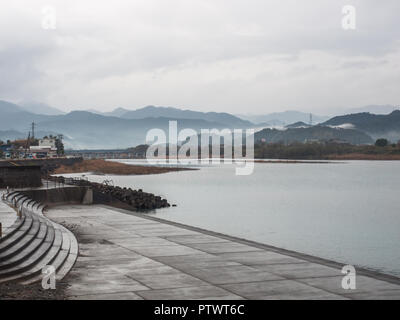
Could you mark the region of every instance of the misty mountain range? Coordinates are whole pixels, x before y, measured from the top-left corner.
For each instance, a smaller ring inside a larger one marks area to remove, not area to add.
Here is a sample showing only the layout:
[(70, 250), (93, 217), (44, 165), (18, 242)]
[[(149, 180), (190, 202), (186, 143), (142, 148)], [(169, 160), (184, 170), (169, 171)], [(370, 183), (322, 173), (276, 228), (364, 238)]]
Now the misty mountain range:
[(288, 111), (258, 116), (236, 116), (228, 113), (206, 112), (183, 110), (177, 108), (148, 106), (137, 110), (118, 108), (111, 112), (100, 112), (95, 110), (75, 111), (66, 114), (59, 110), (42, 103), (32, 102), (25, 102), (21, 105), (0, 100), (0, 139), (4, 141), (19, 138), (27, 138), (32, 122), (36, 122), (36, 137), (52, 134), (64, 134), (66, 148), (83, 149), (94, 149), (125, 148), (144, 143), (146, 134), (150, 129), (157, 128), (168, 131), (169, 120), (178, 120), (178, 129), (191, 128), (197, 131), (201, 129), (248, 128), (263, 128), (279, 126), (279, 130), (275, 128), (264, 129), (256, 134), (256, 140), (264, 138), (268, 141), (302, 141), (316, 139), (338, 139), (357, 144), (364, 143), (371, 143), (378, 137), (386, 137), (393, 141), (400, 140), (400, 111), (396, 111), (386, 115), (377, 115), (366, 113), (360, 113), (330, 118), (322, 116), (313, 115), (313, 124), (320, 123), (316, 126), (309, 126), (309, 113), (294, 111)]
[(365, 112), (341, 116), (337, 116), (323, 123), (328, 126), (346, 126), (346, 124), (349, 129), (350, 126), (360, 131), (368, 133), (373, 139), (377, 139), (381, 137), (384, 137), (394, 142), (398, 141), (400, 137), (400, 110), (396, 110), (386, 115), (378, 115)]
[[(248, 120), (254, 123), (262, 124), (265, 126), (283, 126), (297, 122), (301, 122), (310, 123), (310, 113), (301, 112), (297, 111), (290, 110), (292, 111), (277, 112), (264, 115), (237, 115), (240, 117)], [(312, 120), (313, 124), (317, 124), (327, 120), (331, 117), (325, 116), (321, 116), (312, 114)]]

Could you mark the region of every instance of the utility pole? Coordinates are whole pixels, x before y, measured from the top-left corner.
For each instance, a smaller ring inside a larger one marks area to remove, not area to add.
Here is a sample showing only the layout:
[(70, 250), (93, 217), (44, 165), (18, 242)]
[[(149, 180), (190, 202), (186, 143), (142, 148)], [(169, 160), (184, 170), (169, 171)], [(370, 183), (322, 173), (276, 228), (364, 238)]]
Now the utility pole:
[(27, 156), (29, 147), (30, 147), (30, 133), (29, 131), (27, 142), (26, 140), (25, 151), (25, 157)]
[(312, 112), (311, 114), (310, 112), (310, 118), (309, 123), (312, 127), (313, 121)]
[(36, 123), (32, 122), (32, 138), (34, 141), (35, 137), (35, 124)]

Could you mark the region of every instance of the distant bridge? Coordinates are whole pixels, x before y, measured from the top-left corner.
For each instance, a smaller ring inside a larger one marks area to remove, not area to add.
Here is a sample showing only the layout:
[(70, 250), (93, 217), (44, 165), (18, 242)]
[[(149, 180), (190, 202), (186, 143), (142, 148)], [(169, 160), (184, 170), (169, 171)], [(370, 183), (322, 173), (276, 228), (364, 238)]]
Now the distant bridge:
[(142, 152), (136, 152), (125, 149), (116, 149), (114, 150), (66, 150), (65, 153), (68, 156), (81, 157), (84, 159), (144, 159), (146, 155)]

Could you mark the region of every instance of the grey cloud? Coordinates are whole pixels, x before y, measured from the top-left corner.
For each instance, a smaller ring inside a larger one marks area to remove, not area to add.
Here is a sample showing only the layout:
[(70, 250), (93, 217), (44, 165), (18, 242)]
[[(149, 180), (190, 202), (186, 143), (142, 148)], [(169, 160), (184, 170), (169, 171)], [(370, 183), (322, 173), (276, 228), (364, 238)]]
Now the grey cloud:
[[(40, 29), (41, 5), (28, 1), (18, 1), (14, 4), (4, 4), (0, 18), (0, 96), (13, 100), (39, 100), (68, 110), (78, 106), (110, 109), (119, 105), (138, 107), (147, 104), (176, 105), (196, 105), (205, 110), (215, 108), (221, 111), (239, 112), (241, 108), (253, 108), (247, 111), (256, 113), (268, 107), (271, 111), (283, 108), (328, 108), (334, 105), (359, 105), (365, 102), (365, 90), (369, 91), (369, 103), (397, 103), (400, 99), (400, 95), (384, 87), (391, 88), (398, 66), (400, 30), (398, 15), (400, 4), (397, 0), (378, 1), (366, 0), (353, 0), (357, 10), (357, 30), (345, 32), (341, 27), (341, 9), (348, 1), (309, 0), (300, 2), (293, 0), (252, 0), (248, 1), (232, 0), (170, 0), (167, 4), (164, 0), (112, 1), (78, 1), (49, 1), (57, 10), (57, 30)], [(352, 90), (339, 97), (338, 93), (321, 86), (330, 86), (339, 90), (344, 77), (352, 82)], [(354, 84), (359, 75), (358, 70), (363, 70), (372, 78), (364, 79), (358, 86)], [(287, 91), (295, 93), (295, 99), (288, 99)], [(373, 70), (380, 73), (374, 78)]]

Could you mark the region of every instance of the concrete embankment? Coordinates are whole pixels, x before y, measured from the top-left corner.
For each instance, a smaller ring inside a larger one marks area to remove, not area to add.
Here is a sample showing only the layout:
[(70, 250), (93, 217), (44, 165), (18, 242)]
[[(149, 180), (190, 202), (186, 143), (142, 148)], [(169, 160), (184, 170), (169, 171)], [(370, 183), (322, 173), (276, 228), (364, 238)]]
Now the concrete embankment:
[(73, 186), (71, 187), (63, 187), (47, 189), (39, 189), (27, 190), (21, 191), (21, 193), (32, 199), (36, 201), (44, 204), (48, 206), (54, 205), (69, 204), (93, 204), (93, 190), (89, 187), (85, 187)]
[[(84, 180), (64, 179), (62, 176), (57, 178), (52, 178), (49, 182), (45, 181), (45, 186), (39, 189), (23, 190), (22, 193), (30, 198), (49, 206), (65, 204), (104, 204), (133, 211), (147, 211), (170, 206), (167, 200), (155, 195), (151, 193), (143, 192), (143, 190), (133, 190), (130, 188), (123, 188), (116, 186), (112, 186), (91, 182)], [(47, 184), (51, 185), (47, 188)]]
[(82, 161), (82, 158), (52, 158), (50, 159), (36, 159), (28, 160), (30, 159), (16, 160), (0, 160), (0, 188), (36, 188), (41, 186), (42, 184), (41, 178), (48, 175), (61, 165), (66, 165), (71, 166)]
[(341, 264), (273, 247), (170, 222), (152, 217), (103, 206), (69, 206), (53, 208), (47, 212), (47, 216), (73, 230), (80, 243), (80, 254), (73, 270), (63, 281), (67, 285), (66, 296), (70, 299), (162, 299), (168, 300), (181, 299), (400, 299), (400, 279), (356, 268), (356, 290), (347, 290), (342, 287), (343, 273)]
[(73, 158), (57, 158), (35, 159), (25, 159), (17, 160), (19, 159), (5, 160), (0, 160), (0, 167), (5, 166), (40, 166), (44, 172), (50, 172), (62, 165), (69, 166), (79, 163), (83, 161), (83, 159), (79, 157), (75, 157)]
[(6, 212), (7, 221), (11, 220), (7, 210), (4, 210), (5, 204), (16, 211), (13, 224), (9, 224), (0, 237), (0, 299), (5, 298), (19, 298), (19, 296), (10, 295), (8, 283), (30, 285), (41, 281), (43, 277), (42, 275), (43, 269), (51, 265), (56, 274), (56, 278), (60, 280), (71, 270), (76, 260), (78, 253), (78, 244), (73, 234), (62, 226), (50, 220), (43, 215), (44, 205), (28, 197), (21, 192), (15, 191), (8, 193), (2, 193), (0, 202), (3, 209), (0, 213), (0, 222), (3, 221), (3, 212)]

